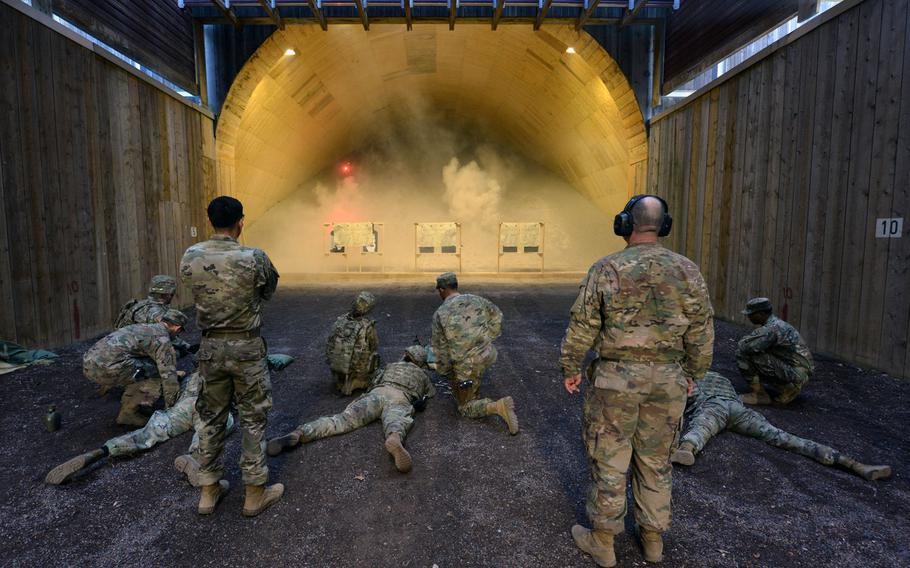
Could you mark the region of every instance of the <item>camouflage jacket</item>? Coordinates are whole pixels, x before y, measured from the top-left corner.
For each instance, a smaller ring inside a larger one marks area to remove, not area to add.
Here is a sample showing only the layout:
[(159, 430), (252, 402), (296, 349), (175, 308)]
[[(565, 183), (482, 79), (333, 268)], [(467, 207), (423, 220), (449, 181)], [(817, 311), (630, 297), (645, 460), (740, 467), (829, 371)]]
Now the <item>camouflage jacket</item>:
[(130, 301), (121, 308), (114, 325), (115, 330), (129, 325), (140, 323), (157, 323), (160, 317), (164, 315), (169, 308), (169, 306), (151, 297), (144, 299), (135, 299)]
[(405, 393), (412, 402), (425, 396), (432, 397), (437, 393), (430, 379), (429, 374), (420, 367), (410, 362), (401, 361), (386, 365), (374, 378), (371, 389), (383, 386), (393, 386)]
[(356, 316), (348, 313), (337, 318), (328, 339), (325, 352), (326, 360), (332, 370), (338, 372), (356, 374), (367, 374), (376, 369), (371, 367), (374, 360), (378, 361), (378, 337), (375, 321), (365, 316)]
[(697, 406), (713, 398), (729, 401), (738, 401), (739, 397), (729, 379), (718, 373), (709, 370), (705, 375), (703, 379), (697, 382), (692, 397), (689, 398), (689, 405), (693, 406)]
[(702, 378), (712, 362), (714, 337), (713, 312), (705, 282), (697, 267), (692, 261), (657, 244), (634, 245), (603, 258), (594, 264), (581, 284), (579, 293), (571, 309), (570, 322), (561, 345), (560, 363), (565, 377), (576, 375), (587, 352), (592, 346), (601, 359), (632, 362), (679, 362), (688, 376), (697, 380)]
[(264, 251), (240, 245), (231, 237), (216, 235), (208, 240), (196, 244), (188, 248), (183, 257), (180, 268), (180, 276), (183, 283), (189, 286), (193, 294), (197, 311), (197, 324), (202, 330), (221, 329), (236, 331), (254, 330), (261, 326), (262, 302), (270, 299), (276, 290), (279, 275)]
[(811, 373), (814, 369), (813, 359), (810, 351), (798, 332), (793, 326), (772, 314), (764, 325), (757, 328), (740, 340), (738, 346), (738, 352), (742, 354), (751, 355), (767, 353), (787, 363), (792, 366), (804, 369)]
[(501, 335), (502, 314), (498, 307), (487, 299), (471, 294), (456, 294), (448, 297), (433, 315), (431, 344), (436, 360), (436, 370), (441, 375), (467, 376), (481, 368), (491, 365), (497, 359), (497, 352), (492, 342)]
[(176, 354), (171, 342), (171, 338), (164, 324), (156, 323), (154, 324), (133, 324), (112, 332), (91, 347), (84, 357), (84, 361), (89, 362), (99, 367), (110, 368), (124, 368), (133, 365), (134, 358), (150, 358), (156, 363), (161, 379), (177, 381), (176, 366)]

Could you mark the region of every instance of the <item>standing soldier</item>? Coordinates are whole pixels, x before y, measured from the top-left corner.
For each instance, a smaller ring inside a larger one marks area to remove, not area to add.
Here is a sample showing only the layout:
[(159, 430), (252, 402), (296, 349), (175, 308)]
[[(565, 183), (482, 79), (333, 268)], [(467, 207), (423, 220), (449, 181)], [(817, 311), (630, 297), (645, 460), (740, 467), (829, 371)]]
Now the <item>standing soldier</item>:
[(597, 356), (585, 373), (590, 382), (584, 401), (583, 436), (591, 466), (592, 485), (586, 507), (593, 531), (576, 524), (571, 531), (577, 546), (592, 556), (599, 567), (615, 566), (616, 562), (612, 539), (623, 530), (626, 511), (626, 480), (630, 461), (634, 460), (632, 487), (635, 500), (635, 511), (646, 562), (661, 562), (663, 555), (662, 533), (669, 529), (671, 520), (672, 467), (669, 461), (670, 451), (685, 405), (687, 389), (704, 376), (712, 361), (713, 337), (713, 314), (706, 286), (697, 266), (688, 259), (661, 247), (657, 238), (669, 234), (672, 223), (666, 202), (657, 196), (635, 196), (614, 219), (614, 233), (625, 238), (627, 248), (598, 260), (590, 269), (571, 310), (570, 322), (562, 343), (560, 361), (568, 393), (579, 392), (581, 381), (580, 366), (588, 350), (593, 348)]
[(170, 309), (160, 316), (157, 323), (129, 325), (113, 332), (100, 340), (85, 353), (83, 360), (83, 370), (86, 377), (100, 386), (103, 393), (113, 387), (124, 387), (117, 424), (132, 426), (144, 426), (148, 417), (140, 413), (140, 407), (152, 406), (163, 394), (167, 408), (175, 403), (179, 392), (179, 379), (184, 374), (176, 370), (176, 354), (171, 342), (183, 329), (188, 319), (181, 311)]
[[(791, 325), (773, 315), (772, 306), (768, 298), (753, 298), (748, 301), (742, 313), (754, 324), (760, 326), (739, 341), (736, 358), (740, 371), (749, 384), (752, 392), (741, 396), (743, 403), (748, 404), (766, 405), (772, 402), (783, 405), (787, 404), (797, 397), (814, 371), (813, 359), (810, 351), (796, 329)], [(773, 392), (773, 398), (765, 389), (765, 385)]]
[(511, 435), (518, 434), (519, 427), (512, 397), (508, 396), (495, 401), (488, 398), (479, 398), (482, 376), (486, 369), (497, 360), (497, 351), (492, 342), (501, 334), (502, 314), (498, 307), (488, 300), (479, 296), (459, 293), (457, 278), (453, 272), (446, 272), (436, 279), (436, 289), (443, 302), (434, 314), (432, 324), (432, 350), (435, 355), (437, 372), (448, 379), (461, 415), (470, 418), (481, 418), (497, 414), (505, 421)]
[(265, 432), (268, 412), (272, 405), (271, 386), (266, 358), (266, 346), (260, 335), (262, 304), (274, 295), (279, 276), (265, 252), (259, 249), (242, 246), (236, 242), (243, 229), (243, 208), (239, 200), (222, 195), (210, 202), (207, 212), (215, 233), (210, 239), (193, 245), (185, 252), (180, 268), (181, 279), (192, 291), (197, 312), (197, 322), (203, 337), (197, 357), (203, 384), (195, 407), (200, 417), (199, 443), (200, 481), (202, 488), (198, 509), (199, 515), (211, 514), (229, 486), (223, 475), (222, 455), (228, 414), (231, 403), (237, 408), (242, 434), (241, 466), (245, 488), (244, 516), (255, 516), (280, 499), (285, 487), (279, 483), (266, 487), (268, 476), (265, 451)]
[(350, 311), (336, 319), (329, 337), (326, 348), (326, 360), (329, 365), (338, 390), (346, 396), (359, 389), (369, 388), (371, 375), (380, 367), (380, 357), (378, 351), (378, 339), (375, 320), (365, 317), (376, 305), (376, 297), (369, 292), (363, 291), (354, 300)]
[(869, 465), (861, 463), (825, 445), (793, 435), (774, 426), (763, 416), (754, 410), (746, 408), (740, 401), (730, 381), (721, 374), (709, 371), (703, 380), (698, 383), (693, 394), (688, 399), (686, 410), (688, 424), (679, 446), (671, 458), (671, 462), (686, 465), (693, 465), (696, 456), (714, 436), (725, 429), (747, 436), (759, 439), (771, 445), (808, 457), (827, 466), (837, 465), (867, 480), (885, 479), (891, 475), (891, 467), (886, 465)]
[(350, 432), (381, 418), (386, 450), (392, 455), (397, 470), (404, 473), (411, 470), (412, 462), (409, 452), (404, 448), (403, 441), (413, 423), (415, 407), (422, 411), (428, 398), (435, 396), (435, 390), (427, 371), (427, 353), (425, 347), (412, 346), (407, 348), (401, 361), (388, 364), (376, 377), (370, 390), (353, 401), (338, 415), (321, 417), (300, 426), (289, 434), (269, 441), (267, 454), (275, 456), (300, 444)]

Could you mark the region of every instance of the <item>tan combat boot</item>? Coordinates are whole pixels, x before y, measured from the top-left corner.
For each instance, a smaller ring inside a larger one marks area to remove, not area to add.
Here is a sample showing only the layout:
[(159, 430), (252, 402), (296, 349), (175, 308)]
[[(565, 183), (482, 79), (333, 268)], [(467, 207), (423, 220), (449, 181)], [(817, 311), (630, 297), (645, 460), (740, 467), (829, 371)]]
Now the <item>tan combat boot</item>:
[(203, 515), (209, 515), (213, 513), (217, 505), (229, 489), (229, 481), (222, 479), (216, 483), (209, 485), (203, 485), (200, 498), (198, 505), (198, 514)]
[(760, 382), (753, 382), (750, 386), (752, 392), (740, 395), (740, 399), (743, 404), (754, 405), (767, 405), (771, 404), (772, 400)]
[(695, 461), (694, 446), (691, 442), (683, 442), (672, 455), (670, 459), (671, 463), (689, 466), (693, 465)]
[(890, 477), (892, 473), (891, 467), (887, 465), (869, 465), (858, 462), (851, 458), (836, 453), (835, 458), (836, 464), (867, 480), (873, 480), (884, 479)]
[(46, 475), (45, 483), (55, 485), (61, 484), (77, 473), (105, 456), (105, 451), (102, 449), (97, 449), (73, 458), (54, 468)]
[(412, 462), (410, 454), (404, 447), (399, 433), (393, 432), (386, 438), (385, 445), (386, 450), (391, 454), (394, 459), (396, 468), (399, 472), (406, 473), (410, 471), (412, 467)]
[(598, 566), (602, 568), (609, 568), (615, 566), (617, 562), (615, 555), (613, 543), (614, 538), (612, 534), (599, 530), (591, 530), (579, 525), (574, 525), (570, 531), (577, 547), (584, 552), (590, 555)]
[(499, 415), (506, 423), (510, 434), (515, 436), (519, 431), (519, 426), (514, 404), (512, 397), (507, 396), (487, 405), (487, 415)]
[(301, 430), (294, 430), (288, 434), (268, 441), (266, 451), (268, 455), (272, 457), (280, 455), (283, 452), (297, 446), (301, 443), (302, 435)]
[(258, 515), (271, 505), (278, 501), (284, 493), (284, 486), (280, 482), (267, 487), (263, 485), (246, 485), (245, 499), (242, 514), (248, 517), (253, 517)]
[(194, 487), (200, 487), (201, 485), (198, 478), (199, 474), (199, 463), (190, 455), (181, 455), (174, 459), (174, 466), (176, 470), (182, 473), (186, 476), (188, 482)]
[(643, 549), (644, 558), (647, 562), (658, 563), (663, 560), (663, 543), (661, 533), (642, 528), (639, 535)]

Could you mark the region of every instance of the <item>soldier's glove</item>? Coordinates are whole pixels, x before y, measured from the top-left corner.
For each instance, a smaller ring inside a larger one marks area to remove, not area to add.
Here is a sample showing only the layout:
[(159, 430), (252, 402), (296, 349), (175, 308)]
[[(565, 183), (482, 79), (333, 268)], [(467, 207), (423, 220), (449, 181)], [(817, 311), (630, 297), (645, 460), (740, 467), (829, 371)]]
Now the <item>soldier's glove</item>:
[(414, 401), (412, 405), (417, 412), (423, 412), (426, 408), (429, 398), (430, 397), (424, 396)]
[(166, 379), (162, 381), (162, 388), (165, 408), (170, 408), (175, 404), (179, 396), (180, 390), (180, 384), (178, 380), (174, 379)]

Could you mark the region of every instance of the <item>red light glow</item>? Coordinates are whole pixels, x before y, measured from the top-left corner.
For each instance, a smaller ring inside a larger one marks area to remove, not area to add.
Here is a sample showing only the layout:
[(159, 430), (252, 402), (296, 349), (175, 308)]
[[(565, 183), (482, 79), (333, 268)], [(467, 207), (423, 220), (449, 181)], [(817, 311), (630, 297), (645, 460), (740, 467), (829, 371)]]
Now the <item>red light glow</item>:
[(350, 162), (346, 162), (342, 164), (341, 163), (340, 170), (341, 174), (345, 176), (351, 175), (353, 172), (353, 167), (351, 163)]

